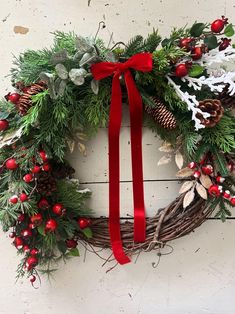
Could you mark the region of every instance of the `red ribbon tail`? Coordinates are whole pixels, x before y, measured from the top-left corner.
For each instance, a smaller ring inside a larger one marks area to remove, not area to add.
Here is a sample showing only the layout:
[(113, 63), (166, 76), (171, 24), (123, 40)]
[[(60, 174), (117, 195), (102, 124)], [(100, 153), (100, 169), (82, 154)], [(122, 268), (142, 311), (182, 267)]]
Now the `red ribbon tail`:
[(128, 95), (130, 110), (131, 134), (131, 141), (132, 163), (133, 188), (134, 208), (134, 242), (144, 242), (146, 238), (146, 227), (145, 214), (144, 197), (143, 174), (142, 149), (142, 114), (143, 108), (141, 96), (138, 91), (136, 87), (135, 83), (130, 71), (128, 70), (125, 74), (126, 85), (127, 87)]
[(116, 73), (113, 78), (111, 104), (110, 109), (109, 132), (109, 223), (110, 237), (113, 253), (117, 261), (122, 265), (130, 262), (129, 257), (125, 253), (122, 246), (120, 227), (120, 176), (119, 167), (120, 163), (119, 159), (119, 138), (121, 123), (122, 106), (121, 97), (121, 89), (119, 79), (119, 73)]

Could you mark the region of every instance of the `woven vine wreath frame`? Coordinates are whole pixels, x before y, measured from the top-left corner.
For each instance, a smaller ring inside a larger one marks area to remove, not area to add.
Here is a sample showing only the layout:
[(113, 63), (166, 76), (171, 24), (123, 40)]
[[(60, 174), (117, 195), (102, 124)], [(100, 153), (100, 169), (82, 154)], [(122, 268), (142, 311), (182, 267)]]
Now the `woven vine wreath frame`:
[[(174, 29), (168, 38), (162, 39), (156, 30), (145, 39), (138, 34), (127, 43), (118, 42), (112, 47), (107, 47), (97, 35), (93, 38), (85, 38), (72, 33), (54, 32), (55, 39), (52, 48), (38, 51), (28, 50), (15, 59), (11, 73), (14, 90), (8, 93), (0, 103), (0, 123), (1, 137), (0, 218), (3, 228), (9, 235), (22, 258), (17, 270), (17, 278), (26, 275), (33, 285), (40, 273), (51, 274), (59, 260), (79, 255), (79, 243), (83, 243), (87, 249), (99, 255), (97, 248), (112, 248), (114, 255), (105, 261), (116, 260), (121, 264), (128, 262), (128, 257), (142, 252), (162, 248), (168, 242), (188, 234), (203, 223), (213, 212), (224, 221), (231, 214), (230, 207), (235, 206), (234, 174), (235, 130), (234, 108), (235, 100), (235, 51), (230, 38), (234, 35), (233, 25), (223, 16), (210, 24), (196, 23), (189, 28)], [(85, 155), (87, 141), (99, 127), (109, 127), (109, 170), (110, 200), (109, 217), (93, 218), (91, 210), (86, 205), (91, 192), (79, 186), (79, 181), (73, 178), (74, 170), (66, 160), (66, 154), (78, 145), (80, 152)], [(158, 162), (159, 167), (174, 160), (180, 170), (176, 175), (182, 182), (178, 197), (167, 206), (158, 210), (156, 216), (144, 218), (143, 179), (141, 141), (142, 120), (144, 116), (146, 125), (162, 139), (164, 144), (158, 149), (166, 154)], [(134, 207), (134, 219), (126, 219), (120, 224), (119, 209), (119, 136), (121, 121), (121, 101), (127, 102), (130, 109)]]

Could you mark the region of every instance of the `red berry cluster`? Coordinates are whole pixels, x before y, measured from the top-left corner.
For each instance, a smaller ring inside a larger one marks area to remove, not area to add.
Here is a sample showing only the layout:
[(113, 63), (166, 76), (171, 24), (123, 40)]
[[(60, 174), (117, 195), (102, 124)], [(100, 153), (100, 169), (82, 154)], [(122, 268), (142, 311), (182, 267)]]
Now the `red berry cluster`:
[[(223, 185), (225, 181), (225, 177), (224, 179), (219, 173), (215, 174), (213, 166), (210, 164), (205, 164), (204, 161), (206, 160), (202, 160), (199, 164), (193, 161), (188, 164), (188, 167), (194, 171), (193, 175), (196, 179), (200, 178), (202, 174), (209, 176), (210, 176), (211, 181), (212, 183), (213, 184), (209, 187), (208, 192), (211, 196), (218, 197), (222, 196), (224, 198), (228, 200), (231, 204), (231, 205), (235, 206), (235, 196), (231, 196), (231, 192), (227, 189), (225, 189)], [(234, 164), (230, 161), (227, 166), (228, 169), (231, 173), (234, 169)]]
[[(178, 43), (179, 47), (190, 53), (190, 57), (189, 61), (177, 64), (175, 68), (175, 76), (180, 77), (180, 78), (185, 76), (188, 75), (190, 69), (192, 65), (192, 61), (195, 61), (200, 60), (203, 54), (208, 52), (208, 47), (205, 43), (201, 44), (201, 40), (205, 38), (205, 34), (201, 34), (203, 35), (198, 37), (193, 37), (181, 38)], [(221, 32), (224, 28), (227, 23), (228, 25), (228, 19), (223, 16), (221, 17), (223, 18), (215, 20), (211, 24), (211, 35), (220, 35)], [(225, 49), (230, 45), (231, 39), (225, 38), (221, 38), (221, 40), (219, 44), (219, 49), (220, 51)]]

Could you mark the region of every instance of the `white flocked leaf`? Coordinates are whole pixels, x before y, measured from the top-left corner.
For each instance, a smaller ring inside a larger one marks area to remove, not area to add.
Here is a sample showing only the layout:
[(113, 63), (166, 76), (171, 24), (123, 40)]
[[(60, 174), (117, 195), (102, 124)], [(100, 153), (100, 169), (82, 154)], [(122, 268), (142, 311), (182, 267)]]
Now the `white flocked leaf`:
[(201, 174), (200, 178), (199, 179), (202, 185), (207, 189), (209, 189), (212, 184), (213, 184), (209, 176), (204, 174)]
[(183, 201), (183, 206), (184, 210), (186, 208), (193, 202), (195, 195), (194, 189), (192, 189), (188, 191), (185, 195)]
[(194, 183), (194, 181), (185, 181), (181, 186), (180, 190), (179, 191), (180, 195), (181, 194), (186, 192), (193, 187)]
[(207, 199), (207, 192), (205, 188), (201, 184), (197, 182), (196, 186), (196, 190), (201, 198), (205, 199), (206, 201)]
[(167, 164), (171, 162), (172, 158), (172, 156), (168, 154), (169, 155), (163, 155), (165, 156), (161, 157), (157, 164), (159, 166)]
[(184, 178), (189, 177), (193, 175), (193, 170), (187, 167), (186, 167), (182, 169), (181, 169), (177, 172), (176, 176), (180, 178)]
[(164, 143), (163, 141), (163, 145), (159, 148), (159, 151), (167, 153), (173, 152), (174, 150), (173, 145), (172, 147), (171, 143), (165, 141)]
[(183, 166), (184, 161), (183, 156), (178, 150), (175, 155), (175, 161), (178, 168), (181, 169)]

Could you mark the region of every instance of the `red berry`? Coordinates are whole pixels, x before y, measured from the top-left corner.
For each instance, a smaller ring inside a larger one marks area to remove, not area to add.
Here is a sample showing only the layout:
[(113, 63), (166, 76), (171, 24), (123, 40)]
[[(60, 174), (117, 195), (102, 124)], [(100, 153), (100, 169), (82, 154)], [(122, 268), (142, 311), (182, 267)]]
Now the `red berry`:
[(19, 197), (21, 202), (24, 202), (28, 200), (28, 196), (24, 193), (22, 193)]
[(82, 229), (83, 229), (87, 228), (90, 224), (91, 223), (89, 219), (85, 218), (79, 218), (78, 223), (79, 227)]
[(30, 217), (30, 220), (32, 224), (37, 225), (37, 226), (41, 224), (43, 220), (42, 214), (40, 213), (38, 213)]
[(30, 253), (33, 257), (34, 256), (39, 254), (39, 250), (37, 248), (32, 248), (34, 249), (31, 249)]
[(13, 239), (14, 237), (15, 239), (16, 233), (15, 232), (10, 232), (9, 237)]
[(213, 22), (212, 21), (211, 27), (211, 31), (215, 33), (219, 33), (223, 30), (224, 26), (228, 23), (227, 21), (228, 19), (223, 16), (222, 15), (222, 19), (218, 19)]
[(36, 225), (32, 223), (29, 224), (29, 229), (35, 229), (36, 227)]
[(217, 176), (216, 178), (216, 182), (221, 183), (223, 183), (225, 180), (226, 179), (220, 176)]
[(38, 205), (37, 203), (38, 208), (45, 210), (43, 209), (48, 209), (50, 205), (48, 201), (46, 200), (48, 199), (42, 198), (41, 198), (38, 203)]
[(223, 193), (223, 198), (228, 199), (230, 199), (230, 192), (231, 191), (227, 190)]
[(188, 68), (186, 64), (184, 63), (180, 63), (182, 64), (178, 64), (175, 69), (175, 75), (178, 77), (183, 77), (187, 75), (188, 73)]
[(64, 208), (62, 204), (58, 203), (56, 204), (52, 207), (52, 210), (55, 214), (60, 216), (60, 214), (61, 216), (63, 212), (63, 208)]
[(0, 120), (0, 131), (3, 131), (7, 129), (9, 125), (9, 122), (7, 120), (3, 119), (4, 120)]
[(39, 150), (39, 154), (42, 160), (43, 161), (47, 161), (48, 159), (47, 155), (45, 151), (41, 150), (40, 152)]
[(194, 49), (193, 47), (192, 54), (192, 58), (193, 60), (197, 60), (201, 58), (202, 56), (202, 48), (200, 47), (195, 47)]
[(14, 244), (17, 249), (22, 249), (23, 247), (23, 239), (19, 237), (16, 237), (14, 241)]
[(33, 283), (36, 281), (36, 276), (34, 275), (30, 275), (29, 280), (32, 284)]
[(44, 163), (42, 167), (43, 171), (47, 172), (51, 170), (51, 167), (49, 163), (45, 163), (45, 165)]
[(9, 93), (6, 97), (8, 101), (12, 102), (13, 104), (17, 104), (17, 103), (19, 100), (21, 96), (20, 94), (16, 93)]
[(17, 220), (20, 222), (23, 222), (25, 219), (25, 213), (24, 215), (23, 213), (19, 215)]
[(31, 256), (27, 258), (26, 262), (26, 266), (28, 271), (35, 267), (38, 263), (38, 259), (34, 256)]
[(221, 192), (219, 186), (217, 185), (211, 185), (209, 189), (208, 188), (208, 193), (213, 196), (217, 196), (216, 197), (220, 196)]
[(188, 164), (188, 168), (193, 169), (195, 169), (197, 166), (196, 162), (191, 162)]
[(30, 249), (28, 245), (24, 245), (23, 250), (25, 253), (29, 253), (30, 251)]
[(76, 240), (72, 239), (68, 239), (67, 241), (66, 239), (66, 244), (67, 248), (72, 249), (72, 248), (76, 248), (78, 244), (78, 242)]
[(202, 168), (201, 168), (203, 173), (207, 175), (211, 175), (212, 174), (214, 170), (212, 166), (213, 165), (204, 165), (206, 166), (202, 166)]
[(193, 175), (195, 178), (199, 178), (201, 176), (201, 172), (199, 171), (195, 171)]
[(16, 159), (12, 158), (10, 160), (9, 158), (6, 162), (6, 168), (10, 170), (14, 170), (18, 168), (18, 164), (16, 163)]
[(32, 182), (33, 178), (33, 175), (31, 174), (26, 174), (23, 178), (23, 180), (27, 183), (28, 183)]
[(187, 51), (191, 50), (193, 42), (194, 42), (193, 38), (184, 38), (180, 39), (179, 45), (181, 48), (185, 48)]
[(33, 236), (32, 235), (32, 231), (29, 229), (25, 229), (21, 231), (21, 236), (25, 238)]
[(235, 197), (233, 197), (230, 199), (230, 203), (234, 206), (235, 206)]
[(57, 226), (57, 222), (53, 219), (49, 219), (46, 223), (45, 227), (45, 231), (50, 232), (52, 232), (56, 230)]
[(226, 38), (222, 38), (220, 43), (219, 46), (219, 51), (225, 50), (227, 47), (231, 45), (231, 39)]
[(42, 170), (41, 169), (39, 165), (36, 165), (31, 169), (32, 173), (38, 173)]
[(18, 201), (18, 196), (16, 195), (14, 195), (10, 197), (9, 202), (13, 204), (16, 204)]

